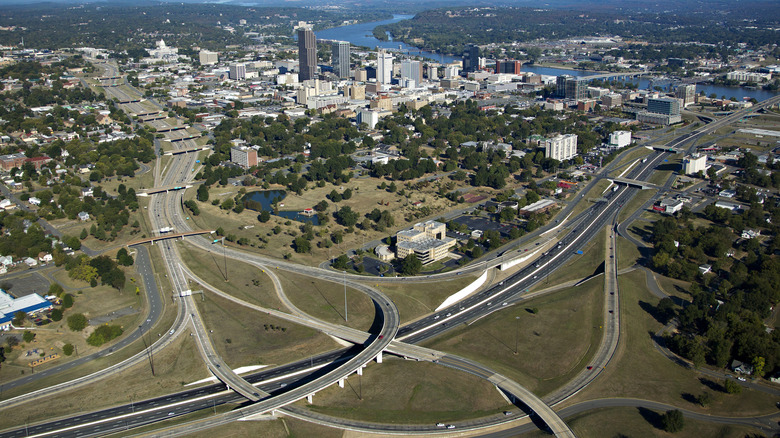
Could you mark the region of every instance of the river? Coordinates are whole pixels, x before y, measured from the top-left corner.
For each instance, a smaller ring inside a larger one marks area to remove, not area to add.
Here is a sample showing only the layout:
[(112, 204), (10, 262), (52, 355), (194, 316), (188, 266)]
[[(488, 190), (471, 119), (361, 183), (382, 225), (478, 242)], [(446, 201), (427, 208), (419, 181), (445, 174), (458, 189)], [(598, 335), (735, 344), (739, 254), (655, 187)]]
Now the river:
[[(418, 56), (441, 63), (449, 63), (455, 61), (460, 61), (461, 58), (421, 50), (401, 42), (389, 41), (380, 41), (373, 36), (372, 31), (376, 26), (393, 23), (414, 17), (411, 15), (394, 15), (393, 19), (337, 27), (316, 32), (316, 38), (321, 39), (348, 41), (351, 45), (367, 47), (373, 49), (378, 47)], [(727, 98), (734, 97), (738, 99), (749, 98), (754, 98), (760, 101), (769, 98), (779, 93), (760, 89), (752, 89), (741, 87), (731, 87), (708, 84), (697, 84), (697, 93), (703, 91), (708, 96), (714, 93), (719, 98), (723, 96)], [(556, 76), (566, 74), (577, 76), (591, 75), (598, 72), (578, 70), (570, 70), (532, 65), (523, 65), (521, 70), (538, 74)], [(639, 88), (646, 89), (651, 88), (650, 81), (642, 78), (639, 82)], [(666, 88), (668, 84), (655, 83)]]

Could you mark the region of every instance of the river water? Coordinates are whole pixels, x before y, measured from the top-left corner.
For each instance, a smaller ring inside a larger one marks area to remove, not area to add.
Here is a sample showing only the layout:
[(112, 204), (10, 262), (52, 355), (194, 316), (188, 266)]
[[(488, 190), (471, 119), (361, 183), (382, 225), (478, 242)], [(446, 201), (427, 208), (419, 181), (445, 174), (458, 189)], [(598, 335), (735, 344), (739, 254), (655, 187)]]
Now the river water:
[[(421, 50), (401, 42), (389, 41), (380, 41), (373, 36), (372, 31), (376, 26), (393, 23), (414, 17), (410, 15), (395, 15), (392, 19), (338, 27), (316, 32), (317, 39), (337, 40), (346, 41), (355, 46), (367, 47), (371, 49), (380, 48), (390, 49), (394, 51), (418, 56), (441, 63), (448, 63), (461, 60), (460, 58)], [(749, 98), (754, 98), (760, 101), (767, 99), (778, 93), (760, 89), (750, 89), (742, 87), (730, 87), (708, 84), (697, 84), (697, 93), (703, 91), (708, 96), (714, 93), (719, 98), (723, 96), (727, 98), (734, 97), (738, 99)], [(549, 75), (556, 76), (566, 74), (577, 76), (591, 75), (598, 72), (578, 70), (570, 70), (530, 65), (523, 65), (521, 70), (542, 75)], [(640, 79), (638, 88), (647, 89), (657, 85), (667, 88), (669, 83), (657, 82), (652, 85), (648, 79)]]

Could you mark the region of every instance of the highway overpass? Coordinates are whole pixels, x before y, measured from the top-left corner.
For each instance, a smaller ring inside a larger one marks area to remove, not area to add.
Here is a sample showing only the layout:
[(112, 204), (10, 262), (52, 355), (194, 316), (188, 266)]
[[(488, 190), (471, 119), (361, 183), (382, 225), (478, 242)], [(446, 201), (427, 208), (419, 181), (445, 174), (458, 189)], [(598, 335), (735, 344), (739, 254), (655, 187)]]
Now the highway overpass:
[(214, 233), (214, 230), (201, 230), (199, 231), (190, 231), (181, 233), (161, 234), (161, 235), (129, 242), (127, 245), (128, 247), (142, 244), (146, 243), (150, 243), (154, 244), (155, 241), (159, 241), (163, 240), (180, 238), (204, 234)]

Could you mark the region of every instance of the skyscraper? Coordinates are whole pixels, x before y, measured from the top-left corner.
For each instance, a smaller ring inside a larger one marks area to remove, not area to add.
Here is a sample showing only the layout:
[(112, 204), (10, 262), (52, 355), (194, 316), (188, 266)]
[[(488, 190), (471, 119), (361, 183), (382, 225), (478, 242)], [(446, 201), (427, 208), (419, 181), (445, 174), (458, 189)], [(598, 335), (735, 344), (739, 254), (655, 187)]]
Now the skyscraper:
[(392, 82), (393, 62), (393, 56), (382, 49), (380, 49), (377, 54), (377, 67), (376, 78), (378, 82), (384, 85), (388, 85)]
[(301, 81), (315, 78), (316, 74), (317, 59), (316, 46), (316, 38), (311, 28), (302, 27), (298, 29), (299, 72), (299, 79)]
[(229, 70), (229, 79), (234, 80), (242, 80), (246, 78), (246, 68), (244, 64), (236, 64), (230, 65)]
[(422, 81), (422, 65), (420, 61), (408, 60), (404, 60), (401, 64), (401, 77), (404, 79), (409, 79), (415, 81), (415, 86), (419, 86)]
[(581, 80), (570, 75), (557, 76), (556, 85), (556, 94), (560, 97), (568, 99), (574, 99), (578, 101), (586, 99), (587, 93), (587, 83), (583, 80)]
[(462, 58), (463, 67), (463, 71), (467, 73), (477, 71), (479, 67), (479, 58), (480, 50), (478, 46), (472, 44), (467, 46), (464, 50)]
[(350, 69), (350, 43), (345, 41), (336, 41), (332, 43), (332, 61), (333, 71), (338, 77), (343, 78), (349, 77)]

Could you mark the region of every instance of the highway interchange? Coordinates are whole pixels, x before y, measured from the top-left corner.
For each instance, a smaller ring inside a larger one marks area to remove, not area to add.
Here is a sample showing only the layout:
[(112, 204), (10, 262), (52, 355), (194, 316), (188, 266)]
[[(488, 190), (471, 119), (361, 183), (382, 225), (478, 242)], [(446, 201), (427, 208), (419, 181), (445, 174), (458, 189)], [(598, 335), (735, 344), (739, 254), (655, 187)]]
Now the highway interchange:
[[(270, 395), (261, 404), (254, 403), (254, 411), (264, 412), (284, 406), (335, 382), (361, 367), (384, 351), (392, 351), (397, 340), (407, 344), (416, 344), (461, 324), (471, 321), (523, 299), (524, 293), (567, 262), (607, 224), (615, 224), (616, 213), (639, 189), (622, 186), (617, 191), (605, 193), (605, 198), (567, 222), (565, 228), (557, 230), (557, 242), (532, 262), (499, 284), (454, 305), (405, 326), (399, 326), (399, 317), (391, 301), (376, 290), (350, 280), (350, 285), (370, 294), (381, 310), (377, 313), (384, 317), (382, 331), (373, 335), (368, 346), (334, 352), (252, 375), (234, 382), (233, 388), (247, 383), (253, 392), (243, 394), (248, 398), (261, 393)], [(105, 434), (109, 431), (130, 428), (199, 410), (214, 408), (220, 404), (240, 400), (232, 391), (226, 391), (224, 384), (216, 384), (194, 390), (50, 423), (30, 426), (2, 436), (24, 436), (48, 431), (59, 436), (80, 436)], [(173, 226), (180, 231), (188, 230), (188, 224), (180, 215), (181, 191), (153, 196), (149, 206), (149, 213), (154, 227)], [(175, 300), (179, 309), (177, 319), (169, 333), (159, 339), (154, 347), (158, 349), (188, 327), (195, 330), (206, 345), (208, 337), (190, 296)], [(343, 281), (341, 273), (302, 266), (226, 248), (225, 255), (331, 281)], [(169, 279), (178, 294), (189, 289), (189, 279), (179, 261), (175, 241), (164, 241), (160, 245)], [(156, 186), (189, 182), (193, 175), (195, 154), (176, 155), (165, 178), (156, 180)], [(657, 151), (646, 163), (639, 164), (627, 175), (634, 179), (646, 179), (670, 153)], [(695, 133), (684, 134), (668, 144), (673, 147), (678, 147), (730, 121), (719, 120)], [(225, 382), (237, 377), (229, 373), (219, 376), (220, 371), (226, 368), (212, 350), (203, 354), (210, 369)], [(444, 354), (434, 359), (439, 363), (461, 369), (469, 367)], [(584, 372), (585, 379), (575, 385), (580, 387), (595, 378), (601, 368), (597, 368), (590, 373)], [(207, 249), (211, 242), (203, 238), (187, 238), (188, 242)], [(488, 264), (499, 264), (507, 258), (498, 256), (483, 266), (470, 267), (464, 271), (485, 269)], [(594, 357), (593, 362), (608, 361), (615, 348), (606, 348), (603, 353), (607, 358)], [(615, 329), (612, 338), (604, 343), (616, 346), (619, 329)], [(88, 427), (77, 427), (99, 419), (113, 419)], [(288, 415), (306, 416), (297, 408), (288, 408)], [(606, 311), (605, 317), (619, 320), (619, 312)], [(570, 391), (549, 402), (557, 403), (574, 393)], [(381, 282), (408, 281), (401, 278), (381, 278)], [(195, 147), (194, 142), (182, 141), (180, 148)], [(434, 276), (438, 279), (459, 275), (453, 272)], [(617, 310), (617, 294), (607, 305)], [(501, 419), (488, 419), (484, 425), (499, 423)], [(320, 370), (313, 376), (307, 374), (313, 366)], [(157, 316), (149, 315), (149, 324), (156, 322)], [(251, 384), (263, 381), (256, 389)], [(427, 426), (418, 428), (422, 431), (431, 429)]]

